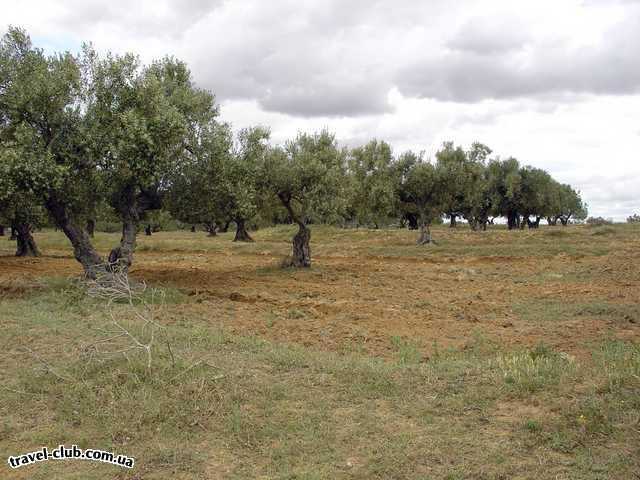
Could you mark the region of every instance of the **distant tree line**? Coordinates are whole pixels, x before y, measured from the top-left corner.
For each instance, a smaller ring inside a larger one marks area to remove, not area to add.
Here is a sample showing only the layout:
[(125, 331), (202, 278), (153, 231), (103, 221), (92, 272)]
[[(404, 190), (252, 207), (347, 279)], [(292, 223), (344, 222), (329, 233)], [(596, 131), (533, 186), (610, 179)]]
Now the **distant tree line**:
[(585, 223), (590, 226), (595, 226), (612, 225), (614, 220), (610, 219), (606, 219), (602, 217), (590, 217), (586, 219)]
[[(447, 141), (431, 160), (411, 150), (395, 156), (389, 143), (375, 140), (354, 149), (339, 147), (334, 135), (325, 130), (313, 134), (303, 133), (283, 145), (272, 145), (268, 128), (253, 126), (234, 135), (230, 125), (220, 120), (213, 94), (195, 86), (186, 64), (169, 56), (145, 66), (133, 55), (100, 55), (88, 45), (77, 56), (67, 52), (49, 56), (34, 46), (25, 31), (12, 27), (0, 42), (0, 224), (10, 227), (17, 240), (17, 255), (38, 255), (31, 231), (48, 221), (64, 232), (88, 277), (130, 267), (141, 226), (151, 235), (156, 221), (169, 215), (184, 224), (204, 226), (211, 236), (234, 225), (236, 241), (253, 241), (249, 231), (254, 224), (294, 223), (298, 229), (292, 241), (291, 266), (304, 267), (311, 265), (310, 225), (320, 223), (373, 228), (394, 225), (419, 230), (418, 244), (432, 243), (431, 225), (446, 217), (453, 227), (463, 218), (473, 230), (486, 230), (496, 217), (506, 217), (508, 229), (537, 228), (543, 218), (551, 225), (586, 219), (587, 209), (578, 192), (569, 185), (557, 182), (544, 170), (520, 164), (515, 158), (491, 157), (491, 148), (476, 142), (467, 150)], [(121, 241), (103, 258), (91, 242), (96, 222), (107, 218), (121, 226)]]

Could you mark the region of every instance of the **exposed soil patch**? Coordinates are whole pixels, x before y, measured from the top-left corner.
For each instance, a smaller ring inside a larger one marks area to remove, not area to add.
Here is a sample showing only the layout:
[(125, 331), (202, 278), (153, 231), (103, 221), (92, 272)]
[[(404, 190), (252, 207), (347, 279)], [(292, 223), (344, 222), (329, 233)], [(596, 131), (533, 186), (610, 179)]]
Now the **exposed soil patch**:
[[(375, 355), (392, 356), (395, 350), (391, 337), (400, 337), (415, 344), (427, 357), (436, 348), (462, 348), (479, 336), (505, 347), (529, 347), (541, 342), (579, 356), (589, 351), (592, 343), (605, 337), (636, 338), (640, 335), (639, 321), (618, 321), (612, 314), (621, 310), (593, 309), (594, 304), (640, 305), (640, 274), (637, 268), (640, 251), (629, 237), (619, 235), (606, 237), (609, 254), (587, 254), (549, 253), (549, 233), (523, 234), (531, 244), (529, 256), (501, 254), (515, 238), (500, 231), (491, 239), (467, 231), (451, 233), (439, 232), (449, 245), (439, 252), (431, 250), (426, 257), (420, 247), (404, 246), (405, 231), (361, 241), (349, 250), (333, 248), (331, 243), (317, 240), (313, 268), (304, 270), (278, 269), (280, 251), (286, 251), (287, 242), (261, 242), (258, 234), (255, 245), (237, 248), (226, 238), (216, 239), (211, 252), (162, 251), (174, 235), (182, 239), (183, 233), (156, 235), (161, 243), (157, 250), (138, 252), (132, 274), (150, 284), (173, 286), (188, 294), (191, 302), (170, 307), (207, 321), (218, 323), (234, 333), (259, 335), (275, 341), (292, 342), (327, 350), (361, 350)], [(36, 259), (20, 259), (10, 256), (0, 256), (0, 295), (25, 295), (29, 283), (48, 276), (78, 276), (81, 270), (69, 253), (59, 249)], [(491, 240), (497, 243), (491, 254), (461, 255), (451, 251), (465, 245), (477, 249)], [(566, 241), (577, 242), (590, 232), (574, 228)], [(385, 245), (391, 252), (375, 256), (370, 249)], [(552, 305), (574, 305), (575, 309), (552, 309)]]

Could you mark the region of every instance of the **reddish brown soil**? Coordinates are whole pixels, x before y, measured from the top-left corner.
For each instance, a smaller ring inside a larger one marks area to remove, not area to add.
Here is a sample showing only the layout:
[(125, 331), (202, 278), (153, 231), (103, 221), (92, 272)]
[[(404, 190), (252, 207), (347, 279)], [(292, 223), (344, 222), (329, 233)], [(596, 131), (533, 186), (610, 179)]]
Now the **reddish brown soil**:
[[(143, 252), (137, 255), (133, 275), (152, 284), (171, 285), (188, 294), (192, 301), (167, 307), (167, 319), (188, 317), (222, 325), (227, 331), (331, 350), (359, 350), (388, 357), (396, 350), (391, 337), (416, 343), (427, 356), (437, 348), (463, 348), (480, 337), (503, 346), (514, 348), (544, 343), (579, 356), (586, 354), (594, 342), (606, 338), (640, 338), (640, 320), (633, 312), (633, 306), (640, 305), (640, 275), (638, 267), (638, 250), (626, 248), (610, 254), (597, 256), (538, 255), (511, 257), (506, 256), (376, 257), (353, 251), (353, 257), (323, 254), (314, 257), (314, 268), (302, 271), (277, 269), (278, 258), (268, 252), (231, 252), (211, 253)], [(0, 294), (20, 295), (27, 286), (46, 276), (77, 276), (80, 271), (78, 264), (63, 252), (58, 255), (26, 260), (5, 256), (0, 257)], [(632, 315), (620, 316), (588, 312), (577, 314), (578, 306), (597, 303), (632, 308)]]

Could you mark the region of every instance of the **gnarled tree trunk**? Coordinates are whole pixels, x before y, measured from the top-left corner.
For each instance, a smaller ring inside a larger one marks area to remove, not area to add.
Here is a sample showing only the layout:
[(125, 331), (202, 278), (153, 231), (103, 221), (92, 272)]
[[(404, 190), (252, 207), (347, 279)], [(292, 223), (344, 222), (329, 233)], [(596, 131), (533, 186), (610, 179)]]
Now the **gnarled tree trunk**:
[(310, 241), (311, 233), (310, 229), (305, 226), (303, 222), (297, 222), (299, 229), (293, 239), (293, 248), (291, 265), (295, 267), (302, 267), (306, 268), (311, 266), (311, 262)]
[(16, 256), (22, 257), (27, 256), (38, 257), (40, 254), (32, 234), (31, 225), (24, 223), (17, 223), (14, 228), (16, 232), (16, 239), (17, 245)]
[(63, 203), (59, 201), (56, 197), (52, 195), (46, 200), (45, 205), (58, 227), (63, 231), (72, 244), (74, 251), (74, 256), (83, 267), (86, 277), (95, 279), (97, 274), (107, 272), (107, 267), (104, 261), (99, 255), (91, 243), (89, 235), (84, 228), (73, 221), (67, 211)]
[(214, 223), (208, 223), (204, 225), (208, 233), (208, 236), (212, 237), (217, 236), (217, 234), (218, 226)]
[(518, 221), (518, 226), (520, 230), (524, 230), (527, 225), (530, 221), (529, 220), (529, 216), (527, 215), (523, 215), (521, 219), (519, 216)]
[(456, 228), (457, 226), (457, 215), (453, 214), (451, 214), (450, 217), (450, 223), (449, 227), (452, 228)]
[(233, 242), (252, 242), (254, 241), (246, 229), (245, 220), (240, 218), (235, 219), (236, 227), (236, 232)]
[(137, 192), (137, 187), (133, 185), (129, 185), (121, 190), (117, 201), (114, 206), (120, 215), (123, 223), (123, 229), (120, 244), (110, 252), (109, 259), (109, 264), (111, 268), (117, 265), (120, 271), (124, 271), (126, 273), (133, 262), (133, 256), (135, 251), (137, 232), (140, 220), (147, 211), (161, 209), (161, 197), (156, 187), (151, 187), (147, 189), (141, 188)]
[(152, 228), (150, 224), (148, 224), (145, 228), (145, 235), (147, 236), (151, 236), (152, 234)]
[(298, 231), (293, 238), (292, 247), (292, 256), (290, 261), (286, 262), (286, 266), (291, 266), (301, 268), (307, 268), (311, 266), (311, 256), (310, 245), (311, 231), (295, 213), (291, 205), (291, 198), (279, 193), (278, 196), (285, 207), (290, 217), (298, 226)]
[(420, 226), (420, 236), (418, 237), (417, 244), (420, 245), (430, 244), (434, 242), (433, 241), (430, 230), (430, 226), (427, 222), (422, 222)]
[(406, 216), (408, 222), (408, 226), (409, 230), (416, 230), (419, 228), (417, 215), (413, 213), (407, 213)]
[(122, 237), (118, 246), (111, 250), (108, 260), (112, 268), (116, 267), (123, 271), (127, 271), (133, 262), (133, 255), (135, 250), (138, 222), (136, 217), (132, 215), (126, 215), (123, 221)]
[(531, 220), (529, 216), (528, 215), (523, 217), (523, 220), (521, 225), (521, 229), (524, 229), (525, 225), (530, 229), (535, 229), (539, 228), (539, 225), (541, 218), (540, 216), (536, 216), (534, 220)]
[(486, 231), (490, 220), (489, 219), (488, 215), (486, 213), (482, 213), (474, 217), (476, 225), (475, 231), (476, 230)]

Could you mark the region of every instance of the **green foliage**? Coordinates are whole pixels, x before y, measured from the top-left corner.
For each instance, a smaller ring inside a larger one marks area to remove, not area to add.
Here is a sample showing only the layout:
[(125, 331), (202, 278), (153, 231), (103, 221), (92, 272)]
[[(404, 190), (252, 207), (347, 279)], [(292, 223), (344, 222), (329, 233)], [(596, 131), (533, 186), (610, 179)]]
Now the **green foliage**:
[(436, 153), (436, 164), (439, 170), (442, 182), (442, 206), (444, 211), (449, 217), (456, 216), (462, 216), (466, 208), (466, 201), (474, 187), (470, 183), (470, 163), (468, 160), (466, 152), (460, 147), (455, 148), (453, 142), (445, 142), (441, 150)]
[(201, 144), (187, 164), (172, 178), (172, 183), (167, 202), (173, 215), (183, 222), (193, 224), (205, 224), (211, 229), (217, 224), (231, 221), (249, 221), (255, 217), (265, 192), (258, 190), (258, 173), (263, 164), (268, 145), (269, 131), (261, 126), (240, 131), (234, 144), (228, 125), (219, 125)]
[(504, 216), (508, 218), (510, 227), (512, 227), (514, 222), (514, 217), (518, 215), (517, 209), (518, 205), (518, 198), (521, 188), (520, 163), (514, 158), (510, 158), (506, 160), (495, 159), (490, 161), (488, 165), (488, 183), (489, 193), (491, 200), (491, 214), (497, 216)]
[(490, 148), (478, 142), (473, 143), (470, 150), (465, 151), (460, 147), (455, 147), (453, 142), (445, 142), (441, 150), (436, 153), (437, 166), (440, 173), (442, 184), (442, 205), (444, 213), (450, 218), (461, 217), (465, 218), (474, 229), (486, 225), (490, 213), (491, 201), (487, 176), (486, 161), (491, 152)]
[(131, 234), (125, 237), (128, 256), (132, 253), (137, 225), (147, 212), (160, 208), (163, 194), (170, 182), (171, 175), (183, 164), (205, 135), (217, 129), (217, 111), (212, 94), (193, 85), (189, 71), (184, 63), (172, 58), (165, 58), (144, 67), (134, 54), (99, 56), (89, 45), (78, 55), (64, 54), (48, 56), (33, 46), (26, 32), (11, 28), (0, 44), (0, 127), (0, 169), (5, 180), (0, 187), (0, 196), (19, 195), (44, 206), (69, 237), (76, 250), (76, 259), (84, 258), (85, 268), (100, 261), (83, 231), (87, 218), (94, 220), (103, 204), (108, 203)]
[(368, 144), (351, 150), (348, 157), (348, 189), (350, 216), (359, 225), (372, 225), (377, 227), (388, 220), (394, 213), (396, 194), (392, 178), (393, 172), (393, 157), (390, 145), (383, 141), (372, 140)]
[(517, 199), (517, 207), (519, 214), (528, 219), (531, 215), (538, 218), (551, 215), (550, 205), (549, 200), (550, 190), (552, 186), (552, 178), (547, 172), (541, 169), (527, 166), (520, 169), (521, 185), (520, 193)]
[(583, 221), (587, 216), (587, 206), (582, 200), (579, 192), (575, 190), (568, 184), (560, 184), (554, 182), (552, 188), (550, 202), (550, 209), (552, 217), (561, 220), (564, 225), (572, 218), (577, 221)]
[(87, 112), (87, 121), (93, 143), (92, 147), (106, 190), (106, 195), (110, 203), (122, 218), (138, 222), (145, 211), (160, 208), (158, 196), (172, 174), (184, 163), (188, 162), (193, 146), (207, 141), (202, 138), (217, 128), (215, 120), (218, 112), (211, 94), (194, 86), (188, 69), (184, 63), (168, 57), (144, 67), (133, 54), (118, 56), (107, 54), (103, 59), (87, 47), (84, 54), (89, 67), (90, 85)]
[(0, 225), (16, 225), (21, 224), (36, 227), (42, 226), (46, 221), (46, 216), (44, 211), (40, 206), (37, 198), (34, 193), (27, 190), (23, 191), (18, 188), (10, 172), (10, 165), (16, 160), (10, 157), (15, 153), (9, 149), (0, 148)]
[(344, 152), (338, 148), (334, 135), (325, 130), (318, 133), (310, 134), (300, 133), (295, 140), (289, 142), (283, 147), (276, 147), (270, 150), (260, 171), (259, 188), (271, 192), (279, 198), (292, 220), (297, 223), (327, 221), (344, 211), (344, 197), (342, 189), (344, 170)]
[(401, 186), (402, 196), (406, 202), (412, 204), (415, 208), (422, 225), (430, 225), (436, 218), (441, 216), (443, 211), (443, 180), (438, 169), (431, 163), (424, 161), (419, 161), (414, 164), (408, 172), (404, 181)]
[[(412, 228), (427, 227), (445, 216), (465, 218), (474, 229), (485, 228), (491, 215), (507, 217), (510, 228), (527, 225), (535, 227), (543, 216), (551, 223), (584, 220), (587, 211), (578, 191), (557, 182), (544, 170), (522, 165), (515, 159), (490, 158), (491, 148), (476, 142), (466, 150), (447, 141), (435, 155), (435, 163), (425, 162), (421, 155), (409, 151), (395, 158), (390, 144), (376, 139), (351, 150), (338, 148), (335, 136), (326, 131), (312, 134), (302, 133), (283, 146), (269, 146), (269, 130), (261, 126), (240, 131), (234, 139), (230, 125), (220, 122), (213, 94), (194, 85), (187, 64), (168, 56), (145, 66), (135, 54), (99, 54), (89, 45), (76, 55), (68, 53), (49, 55), (34, 46), (25, 31), (11, 27), (0, 43), (0, 208), (3, 221), (19, 215), (35, 224), (42, 221), (45, 209), (72, 241), (77, 257), (92, 244), (80, 234), (89, 218), (114, 231), (119, 223), (128, 226), (129, 255), (135, 243), (135, 233), (141, 221), (160, 225), (156, 212), (163, 208), (184, 224), (205, 224), (210, 231), (231, 221), (264, 225), (294, 221), (299, 224), (325, 223), (381, 226), (399, 220)], [(87, 261), (100, 261), (95, 253)]]
[(54, 198), (65, 205), (68, 214), (83, 215), (93, 206), (95, 194), (99, 187), (92, 157), (88, 153), (92, 142), (83, 123), (84, 110), (80, 108), (86, 95), (87, 87), (80, 60), (68, 53), (46, 56), (42, 50), (34, 47), (24, 30), (10, 28), (0, 43), (0, 150), (0, 161), (4, 180), (2, 189), (7, 196), (7, 185), (12, 184), (11, 190), (46, 201)]

